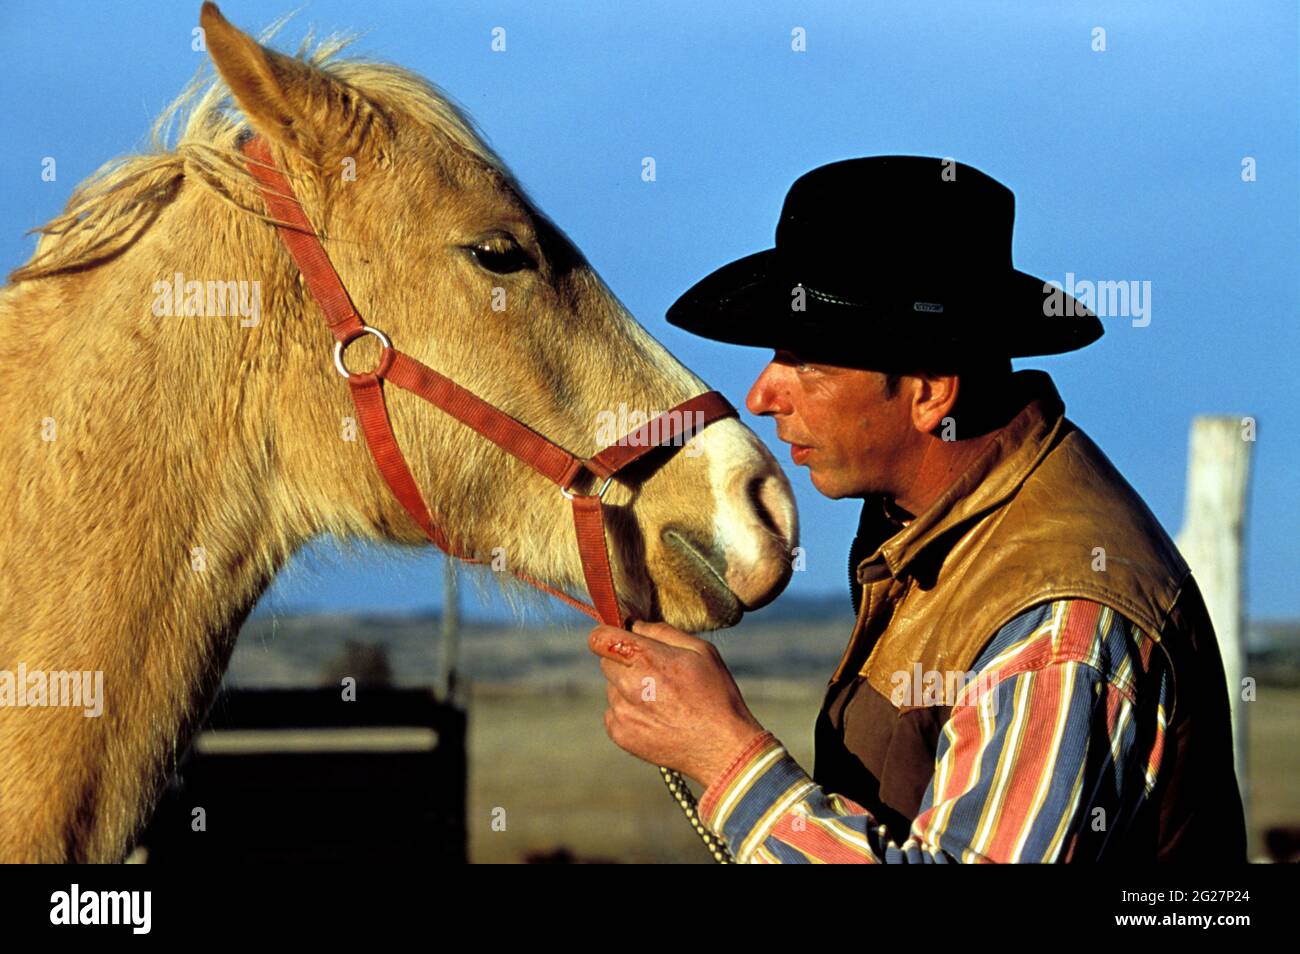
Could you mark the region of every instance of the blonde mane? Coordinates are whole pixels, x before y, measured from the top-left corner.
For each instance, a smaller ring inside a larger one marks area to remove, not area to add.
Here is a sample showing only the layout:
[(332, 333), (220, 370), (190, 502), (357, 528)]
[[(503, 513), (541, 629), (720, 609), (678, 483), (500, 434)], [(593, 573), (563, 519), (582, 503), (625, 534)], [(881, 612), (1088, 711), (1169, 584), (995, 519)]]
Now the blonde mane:
[[(264, 213), (233, 198), (232, 182), (256, 191), (238, 144), (251, 128), (236, 104), (228, 87), (207, 60), (177, 98), (158, 117), (151, 128), (148, 151), (108, 161), (74, 190), (63, 213), (29, 232), (42, 235), (32, 260), (9, 274), (12, 283), (93, 266), (121, 251), (144, 231), (188, 176), (240, 211), (270, 221)], [(522, 197), (526, 193), (489, 145), (473, 120), (445, 92), (416, 73), (396, 65), (374, 61), (339, 59), (339, 54), (357, 40), (357, 34), (332, 34), (316, 44), (310, 30), (294, 55), (298, 60), (329, 73), (379, 105), (401, 110), (442, 137), (450, 147), (498, 171)], [(286, 16), (263, 31), (259, 41), (266, 44), (291, 18)]]

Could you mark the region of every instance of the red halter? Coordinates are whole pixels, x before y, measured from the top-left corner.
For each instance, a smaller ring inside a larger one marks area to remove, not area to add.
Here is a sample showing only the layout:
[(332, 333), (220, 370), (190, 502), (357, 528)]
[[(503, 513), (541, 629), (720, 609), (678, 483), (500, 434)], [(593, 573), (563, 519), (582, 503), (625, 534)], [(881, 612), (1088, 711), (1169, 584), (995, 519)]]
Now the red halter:
[[(607, 554), (602, 498), (613, 477), (644, 454), (678, 436), (682, 424), (703, 426), (736, 413), (735, 408), (716, 390), (698, 394), (638, 428), (590, 458), (577, 457), (432, 369), (394, 348), (386, 335), (363, 323), (283, 171), (276, 166), (265, 139), (254, 137), (241, 146), (279, 235), (301, 273), (336, 340), (334, 356), (337, 369), (347, 381), (368, 447), (381, 473), (401, 504), (432, 542), (449, 555), (473, 563), (485, 562), (453, 551), (443, 531), (434, 522), (400, 450), (387, 413), (383, 384), (386, 380), (429, 401), (554, 482), (572, 502), (577, 541), (592, 606), (519, 572), (516, 576), (604, 623), (628, 629), (631, 621), (620, 609)], [(384, 347), (378, 366), (368, 373), (348, 372), (341, 361), (344, 348), (364, 334), (374, 334)], [(569, 488), (584, 470), (606, 482), (596, 494), (573, 494)]]

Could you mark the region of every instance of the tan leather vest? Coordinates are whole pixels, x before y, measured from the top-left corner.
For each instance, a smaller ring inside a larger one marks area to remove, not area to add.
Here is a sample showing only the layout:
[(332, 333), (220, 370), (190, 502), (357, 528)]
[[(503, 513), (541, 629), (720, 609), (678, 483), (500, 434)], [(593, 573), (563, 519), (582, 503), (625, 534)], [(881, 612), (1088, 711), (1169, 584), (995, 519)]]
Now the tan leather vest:
[(905, 840), (932, 777), (939, 736), (951, 710), (941, 705), (894, 705), (897, 672), (966, 672), (1003, 624), (1035, 605), (1066, 597), (1085, 598), (1113, 608), (1155, 639), (1173, 671), (1174, 699), (1166, 730), (1165, 750), (1155, 791), (1119, 842), (1119, 856), (1129, 860), (1245, 860), (1245, 821), (1234, 773), (1228, 696), (1220, 653), (1199, 589), (1181, 555), (1149, 509), (1096, 445), (1064, 415), (1064, 406), (1048, 374), (1024, 370), (1012, 376), (1026, 404), (983, 453), (932, 506), (904, 527), (891, 519), (881, 498), (867, 499), (849, 562), (858, 618), (848, 646), (830, 682), (816, 730), (816, 782), (873, 810), (899, 845)]

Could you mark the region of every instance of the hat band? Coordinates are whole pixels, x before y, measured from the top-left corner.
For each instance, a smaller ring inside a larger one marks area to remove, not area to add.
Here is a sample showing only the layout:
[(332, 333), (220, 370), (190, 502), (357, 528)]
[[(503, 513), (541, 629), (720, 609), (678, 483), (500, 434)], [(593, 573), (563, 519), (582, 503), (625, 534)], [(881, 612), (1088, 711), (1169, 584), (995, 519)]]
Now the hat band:
[[(896, 308), (909, 309), (919, 314), (935, 315), (944, 313), (947, 305), (953, 301), (951, 296), (932, 290), (931, 294), (901, 295), (895, 293), (889, 301), (877, 302), (874, 307)], [(793, 288), (802, 288), (809, 296), (823, 303), (861, 309), (873, 307), (871, 303), (847, 298), (819, 289), (801, 282), (796, 282)]]

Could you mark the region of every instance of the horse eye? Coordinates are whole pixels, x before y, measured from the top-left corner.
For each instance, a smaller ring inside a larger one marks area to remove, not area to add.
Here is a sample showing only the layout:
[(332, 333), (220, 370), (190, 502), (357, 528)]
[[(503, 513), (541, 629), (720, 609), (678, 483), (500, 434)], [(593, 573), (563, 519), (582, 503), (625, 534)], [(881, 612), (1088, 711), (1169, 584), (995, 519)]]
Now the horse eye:
[(480, 266), (494, 273), (506, 274), (529, 268), (535, 268), (536, 264), (526, 252), (511, 238), (494, 238), (466, 247)]

